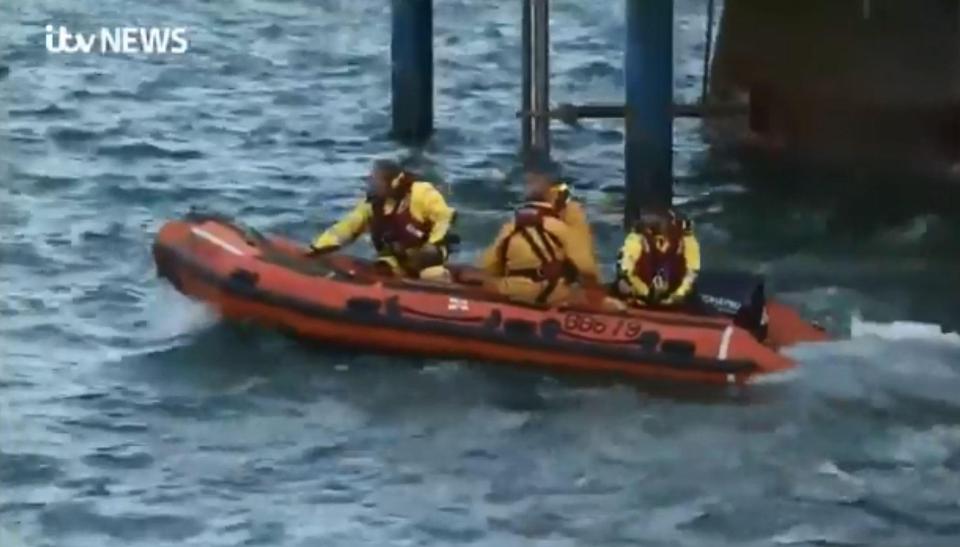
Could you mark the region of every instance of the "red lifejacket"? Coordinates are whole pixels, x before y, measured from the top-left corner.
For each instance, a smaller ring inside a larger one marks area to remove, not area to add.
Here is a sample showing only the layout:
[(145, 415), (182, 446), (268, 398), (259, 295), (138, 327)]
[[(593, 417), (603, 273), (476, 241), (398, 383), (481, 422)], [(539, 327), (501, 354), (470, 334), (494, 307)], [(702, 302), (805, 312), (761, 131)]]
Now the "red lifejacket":
[(687, 226), (686, 221), (675, 217), (670, 224), (665, 234), (657, 234), (648, 229), (640, 228), (634, 230), (642, 237), (643, 251), (633, 267), (633, 273), (647, 285), (653, 288), (654, 280), (659, 276), (665, 283), (669, 292), (675, 291), (681, 284), (687, 272), (687, 267), (683, 241)]
[(395, 205), (389, 213), (385, 209), (385, 200), (368, 198), (373, 212), (370, 228), (371, 238), (376, 251), (393, 250), (398, 249), (403, 250), (415, 249), (422, 246), (428, 239), (433, 226), (432, 222), (415, 220), (410, 210), (411, 188), (416, 179), (404, 172), (394, 186), (391, 197)]

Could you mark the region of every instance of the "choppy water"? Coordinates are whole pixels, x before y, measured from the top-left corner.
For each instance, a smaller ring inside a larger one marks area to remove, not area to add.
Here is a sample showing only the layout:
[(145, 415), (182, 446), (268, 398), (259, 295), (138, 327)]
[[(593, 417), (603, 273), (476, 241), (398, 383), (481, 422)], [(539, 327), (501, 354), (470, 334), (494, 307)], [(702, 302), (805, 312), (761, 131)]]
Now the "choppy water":
[[(958, 545), (960, 533), (960, 337), (939, 332), (958, 328), (958, 225), (940, 206), (901, 211), (901, 200), (868, 190), (849, 191), (857, 200), (811, 199), (820, 187), (846, 181), (805, 179), (800, 192), (772, 191), (778, 180), (747, 174), (732, 162), (711, 157), (695, 122), (677, 123), (678, 196), (699, 224), (707, 261), (766, 271), (777, 291), (840, 334), (842, 341), (794, 350), (802, 369), (794, 381), (737, 394), (659, 393), (622, 385), (588, 385), (464, 363), (424, 362), (330, 352), (264, 332), (221, 324), (156, 280), (148, 246), (160, 223), (196, 205), (236, 214), (254, 225), (304, 238), (350, 206), (371, 155), (411, 155), (422, 170), (445, 183), (460, 210), (467, 258), (496, 226), (517, 193), (508, 183), (517, 143), (518, 2), (436, 1), (437, 138), (423, 151), (400, 150), (385, 137), (389, 121), (388, 2), (378, 0), (169, 2), (7, 0), (0, 7), (0, 138), (0, 347), (0, 546), (285, 545)], [(559, 101), (615, 100), (622, 94), (620, 2), (554, 1), (554, 97)], [(556, 130), (556, 149), (596, 220), (605, 260), (612, 258), (619, 235), (620, 125), (612, 122)], [(192, 49), (183, 57), (57, 56), (43, 51), (44, 26), (51, 22), (82, 30), (119, 25), (189, 26)], [(697, 96), (702, 7), (680, 2), (677, 89), (683, 100)]]

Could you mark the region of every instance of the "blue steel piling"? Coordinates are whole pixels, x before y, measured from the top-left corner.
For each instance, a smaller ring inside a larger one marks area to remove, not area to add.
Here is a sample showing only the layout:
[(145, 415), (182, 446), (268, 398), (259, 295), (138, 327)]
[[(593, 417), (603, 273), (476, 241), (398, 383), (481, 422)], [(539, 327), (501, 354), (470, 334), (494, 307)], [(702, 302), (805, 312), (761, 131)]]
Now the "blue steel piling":
[(392, 136), (403, 143), (420, 144), (428, 140), (433, 130), (433, 17), (432, 0), (392, 0), (392, 37), (391, 46), (392, 68)]
[(522, 73), (521, 88), (521, 140), (522, 152), (525, 156), (529, 154), (532, 148), (533, 131), (531, 114), (532, 106), (532, 92), (533, 86), (532, 81), (532, 53), (533, 49), (531, 32), (532, 12), (532, 0), (522, 0), (521, 33), (521, 69)]
[(625, 144), (626, 197), (624, 215), (628, 225), (634, 220), (643, 205), (670, 206), (672, 199), (673, 68), (673, 0), (625, 0), (627, 29), (625, 64), (626, 103)]
[(550, 156), (550, 120), (549, 15), (549, 0), (522, 0), (522, 79), (521, 94), (522, 148), (525, 158), (545, 158)]
[(708, 0), (707, 11), (707, 19), (705, 29), (705, 49), (703, 59), (703, 63), (701, 85), (701, 105), (707, 105), (710, 89), (710, 67), (713, 47), (716, 7), (715, 0)]

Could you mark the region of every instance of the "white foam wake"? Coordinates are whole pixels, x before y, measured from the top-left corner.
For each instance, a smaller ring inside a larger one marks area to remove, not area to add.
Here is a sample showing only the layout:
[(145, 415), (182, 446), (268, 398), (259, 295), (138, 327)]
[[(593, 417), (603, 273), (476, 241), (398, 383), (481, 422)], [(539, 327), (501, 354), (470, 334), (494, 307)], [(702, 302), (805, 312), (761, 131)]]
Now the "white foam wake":
[(118, 362), (133, 356), (145, 355), (169, 350), (183, 344), (185, 337), (202, 331), (214, 325), (218, 319), (218, 315), (208, 306), (192, 300), (176, 292), (173, 288), (162, 285), (146, 299), (141, 313), (144, 320), (141, 327), (135, 329), (138, 342), (136, 349), (127, 348), (103, 347), (98, 357), (101, 361)]
[(145, 333), (148, 338), (158, 340), (175, 338), (203, 330), (213, 325), (219, 317), (210, 307), (188, 298), (175, 291), (172, 287), (161, 285), (146, 304), (147, 324)]
[(946, 332), (940, 325), (909, 321), (897, 321), (885, 323), (865, 321), (860, 316), (854, 315), (851, 322), (851, 338), (862, 338), (871, 337), (894, 341), (913, 340), (922, 340), (938, 342), (954, 345), (960, 345), (960, 333), (954, 332)]

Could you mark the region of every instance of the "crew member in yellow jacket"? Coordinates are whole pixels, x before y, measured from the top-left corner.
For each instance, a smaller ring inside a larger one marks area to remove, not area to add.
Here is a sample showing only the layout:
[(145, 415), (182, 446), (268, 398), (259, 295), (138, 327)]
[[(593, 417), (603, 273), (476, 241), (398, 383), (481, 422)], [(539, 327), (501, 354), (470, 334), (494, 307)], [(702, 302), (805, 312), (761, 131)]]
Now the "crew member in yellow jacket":
[(321, 254), (339, 249), (369, 230), (373, 244), (378, 253), (378, 262), (395, 275), (435, 280), (449, 280), (449, 272), (445, 266), (448, 255), (448, 234), (456, 211), (448, 205), (443, 196), (431, 183), (417, 180), (393, 161), (377, 160), (374, 165), (367, 184), (368, 193), (349, 214), (317, 237), (311, 245), (313, 253)]
[[(598, 266), (592, 252), (589, 228), (581, 208), (570, 209), (567, 192), (555, 185), (549, 171), (532, 170), (526, 174), (526, 202), (515, 212), (514, 219), (504, 225), (493, 243), (481, 256), (479, 265), (490, 277), (487, 282), (490, 288), (519, 301), (551, 305), (570, 300), (572, 283), (591, 288), (600, 286)], [(574, 220), (572, 225), (564, 221), (565, 211)]]
[(558, 218), (567, 225), (573, 239), (572, 244), (584, 248), (584, 252), (595, 258), (593, 235), (585, 211), (579, 202), (575, 201), (567, 184), (559, 182), (548, 173), (532, 172), (526, 176), (539, 177), (537, 184), (547, 185), (546, 201), (551, 204), (558, 214)]
[(630, 303), (639, 306), (677, 306), (687, 303), (693, 293), (695, 282), (701, 266), (700, 245), (694, 234), (692, 222), (672, 210), (651, 208), (642, 211), (634, 228), (627, 236), (620, 253), (616, 291)]

